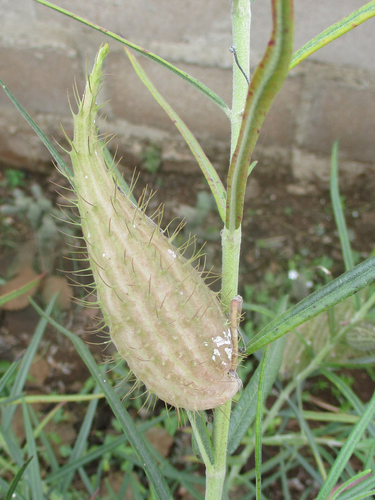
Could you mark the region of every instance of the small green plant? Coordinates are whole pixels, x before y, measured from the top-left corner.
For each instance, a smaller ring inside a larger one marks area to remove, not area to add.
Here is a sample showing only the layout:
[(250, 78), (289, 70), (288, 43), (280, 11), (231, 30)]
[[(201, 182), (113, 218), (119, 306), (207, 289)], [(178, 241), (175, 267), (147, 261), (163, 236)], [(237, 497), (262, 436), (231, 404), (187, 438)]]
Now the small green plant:
[(7, 188), (10, 190), (14, 190), (12, 189), (24, 187), (25, 183), (25, 174), (23, 171), (14, 169), (8, 169), (6, 170), (5, 171), (5, 177)]
[(161, 151), (159, 147), (155, 145), (151, 144), (144, 149), (142, 157), (142, 164), (146, 171), (150, 173), (150, 174), (154, 174), (158, 172), (161, 166)]
[[(126, 53), (138, 75), (179, 129), (204, 173), (223, 224), (221, 235), (223, 256), (221, 302), (209, 290), (204, 281), (161, 232), (158, 218), (154, 224), (144, 213), (147, 203), (145, 195), (135, 205), (97, 135), (95, 98), (101, 81), (101, 66), (108, 51), (107, 45), (100, 48), (83, 100), (76, 95), (79, 112), (74, 117), (76, 134), (70, 144), (74, 174), (4, 85), (4, 89), (50, 150), (61, 171), (79, 193), (77, 204), (100, 305), (115, 342), (135, 373), (151, 391), (170, 403), (185, 409), (191, 424), (197, 459), (204, 462), (206, 473), (206, 500), (226, 499), (236, 485), (246, 488), (246, 498), (264, 498), (273, 482), (279, 481), (285, 498), (291, 498), (287, 475), (297, 467), (303, 468), (313, 480), (302, 496), (319, 500), (350, 498), (363, 498), (374, 494), (374, 434), (375, 394), (365, 406), (342, 379), (330, 370), (331, 356), (354, 326), (368, 320), (375, 303), (375, 293), (368, 296), (357, 293), (375, 280), (375, 258), (371, 257), (355, 267), (338, 191), (338, 144), (334, 145), (332, 153), (331, 196), (347, 272), (316, 290), (287, 310), (287, 297), (280, 297), (273, 309), (245, 303), (245, 307), (267, 317), (264, 326), (246, 343), (244, 355), (255, 354), (258, 365), (252, 375), (244, 369), (244, 389), (238, 394), (237, 359), (239, 352), (238, 324), (242, 299), (237, 295), (244, 200), (247, 179), (255, 165), (250, 160), (264, 119), (289, 70), (313, 52), (375, 14), (375, 1), (371, 2), (319, 35), (293, 55), (293, 0), (272, 0), (273, 29), (267, 49), (249, 84), (250, 0), (232, 0), (232, 12), (234, 67), (232, 108), (200, 82), (148, 51), (105, 29), (106, 34), (155, 61), (185, 79), (220, 107), (231, 122), (231, 148), (227, 181), (225, 186), (199, 144), (181, 119), (157, 91), (136, 59), (126, 47)], [(123, 454), (124, 479), (119, 494), (111, 492), (112, 498), (123, 498), (129, 485), (138, 497), (172, 499), (178, 482), (196, 498), (203, 498), (195, 488), (194, 475), (186, 476), (161, 457), (144, 438), (142, 425), (134, 422), (121, 398), (80, 338), (51, 318), (53, 301), (45, 311), (33, 302), (44, 328), (47, 321), (70, 339), (85, 362), (97, 384), (94, 394), (104, 394), (133, 450)], [(86, 459), (85, 446), (97, 403), (92, 400), (65, 469), (50, 456), (53, 472), (42, 480), (34, 430), (41, 426), (23, 399), (23, 415), (26, 431), (27, 451), (22, 450), (15, 437), (9, 436), (15, 401), (23, 387), (24, 379), (18, 379), (5, 396), (1, 434), (5, 448), (5, 462), (9, 471), (8, 480), (0, 484), (10, 499), (19, 482), (20, 494), (42, 500), (54, 487), (63, 497), (67, 492), (75, 471), (79, 473), (89, 495), (94, 495), (101, 476), (100, 469), (90, 479), (82, 467)], [(284, 386), (276, 384), (275, 401), (267, 409), (264, 404), (282, 365), (287, 333), (307, 322), (311, 323), (321, 313), (326, 313), (327, 332), (316, 352), (300, 334), (307, 360), (300, 371)], [(317, 430), (307, 424), (309, 419), (325, 422), (328, 416), (303, 409), (302, 394), (307, 380), (318, 371), (338, 389), (354, 411), (350, 414), (330, 414), (330, 423)], [(330, 308), (353, 295), (351, 308), (346, 307), (347, 321), (341, 322)], [(262, 460), (262, 446), (279, 446), (277, 459)], [(133, 467), (144, 471), (149, 481), (146, 489), (133, 475)], [(349, 461), (353, 453), (360, 462), (362, 471), (356, 472)], [(255, 459), (255, 468), (241, 473), (252, 454)], [(43, 0), (36, 1), (72, 17), (77, 17)], [(300, 431), (290, 433), (289, 428), (297, 423)], [(40, 339), (39, 330), (32, 341), (35, 347)], [(205, 409), (213, 409), (212, 424)], [(81, 22), (102, 31), (99, 27), (79, 18)], [(28, 365), (23, 362), (21, 374), (27, 373)], [(28, 349), (27, 362), (31, 362), (33, 351)], [(304, 455), (304, 445), (309, 447), (308, 460)], [(2, 388), (7, 387), (7, 371)], [(241, 444), (241, 454), (233, 455)], [(361, 437), (369, 432), (370, 441)], [(238, 403), (232, 407), (232, 395)]]
[(5, 204), (0, 207), (0, 213), (4, 215), (16, 215), (22, 219), (26, 219), (34, 231), (36, 236), (37, 252), (40, 268), (44, 271), (54, 271), (54, 262), (62, 242), (61, 228), (64, 232), (71, 235), (74, 232), (68, 224), (68, 218), (59, 210), (53, 206), (51, 200), (44, 196), (42, 188), (37, 184), (33, 184), (30, 188), (31, 196), (27, 195), (24, 191), (17, 188), (13, 190), (13, 199), (11, 203)]

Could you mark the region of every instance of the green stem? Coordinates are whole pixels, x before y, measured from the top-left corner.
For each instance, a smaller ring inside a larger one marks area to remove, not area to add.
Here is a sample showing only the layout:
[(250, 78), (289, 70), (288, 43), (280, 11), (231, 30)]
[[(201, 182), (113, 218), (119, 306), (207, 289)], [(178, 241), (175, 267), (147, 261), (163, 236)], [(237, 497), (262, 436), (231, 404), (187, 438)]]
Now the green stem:
[(212, 470), (206, 469), (206, 493), (205, 500), (220, 500), (222, 497), (224, 482), (226, 474), (226, 462), (227, 450), (228, 432), (230, 419), (231, 405), (231, 399), (221, 406), (215, 409), (214, 422), (213, 439), (214, 458), (215, 462)]
[[(226, 473), (226, 464), (228, 435), (231, 407), (231, 399), (215, 410), (215, 415), (213, 427), (213, 439), (214, 467), (206, 469), (206, 500), (220, 500), (223, 494), (223, 490)], [(241, 226), (230, 232), (225, 226), (222, 233), (222, 251), (223, 255), (222, 268), (222, 290), (221, 294), (224, 307), (228, 310), (231, 299), (237, 294), (238, 287), (239, 263), (241, 240)], [(251, 17), (250, 0), (232, 0), (232, 12), (233, 46), (235, 47), (239, 63), (246, 74), (249, 75), (250, 61), (250, 21)], [(234, 62), (233, 77), (233, 97), (231, 123), (231, 156), (236, 146), (242, 121), (242, 114), (246, 101), (248, 86), (246, 79)]]
[[(237, 294), (238, 287), (239, 263), (241, 240), (241, 226), (236, 229), (229, 230), (225, 226), (222, 232), (222, 290), (221, 294), (223, 303), (226, 309), (229, 309), (230, 300)], [(232, 19), (233, 45), (236, 50), (239, 63), (246, 74), (249, 74), (250, 62), (250, 23), (251, 17), (250, 0), (232, 0), (232, 7), (231, 11)], [(233, 65), (233, 96), (232, 107), (231, 136), (231, 156), (236, 146), (241, 125), (242, 119), (242, 114), (246, 101), (248, 90), (248, 85), (243, 75), (234, 62)]]
[(239, 262), (240, 256), (241, 234), (241, 226), (233, 232), (231, 232), (225, 227), (222, 231), (222, 252), (223, 258), (222, 267), (223, 271), (222, 284), (222, 301), (227, 309), (231, 300), (237, 293), (238, 289)]
[[(250, 0), (233, 0), (231, 9), (233, 41), (233, 46), (236, 50), (238, 61), (245, 74), (250, 78), (250, 37), (251, 15)], [(248, 90), (248, 84), (246, 80), (233, 59), (233, 80), (232, 103), (231, 126), (231, 158), (235, 149), (241, 127), (243, 112), (245, 106)]]

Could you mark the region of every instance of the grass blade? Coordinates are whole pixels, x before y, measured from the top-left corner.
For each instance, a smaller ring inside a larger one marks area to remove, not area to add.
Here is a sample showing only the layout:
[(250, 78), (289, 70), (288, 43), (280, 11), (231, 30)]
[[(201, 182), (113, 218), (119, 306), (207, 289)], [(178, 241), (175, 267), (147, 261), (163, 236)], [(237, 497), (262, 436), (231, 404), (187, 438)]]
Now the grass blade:
[(41, 442), (42, 447), (44, 448), (44, 452), (50, 468), (52, 472), (56, 472), (59, 468), (59, 464), (50, 442), (47, 437), (43, 430), (45, 426), (51, 419), (55, 415), (57, 411), (62, 406), (58, 405), (54, 410), (52, 410), (46, 418), (45, 416), (41, 424), (38, 419), (36, 414), (31, 405), (30, 404), (29, 409), (31, 417), (34, 428), (34, 435), (35, 439), (39, 438)]
[(65, 177), (69, 178), (73, 177), (73, 174), (69, 167), (58, 152), (39, 127), (33, 120), (23, 107), (19, 104), (15, 97), (14, 97), (1, 79), (0, 80), (0, 84), (12, 102), (24, 118), (29, 124), (33, 129), (42, 141), (52, 156), (62, 173)]
[(27, 472), (28, 482), (33, 500), (42, 500), (45, 498), (43, 492), (42, 481), (40, 471), (37, 449), (29, 414), (26, 403), (23, 400), (22, 404), (23, 416), (27, 444), (28, 456), (33, 459)]
[(335, 461), (321, 490), (320, 491), (316, 500), (325, 500), (331, 492), (352, 454), (357, 444), (373, 418), (375, 413), (375, 391), (372, 397), (360, 419), (348, 437), (344, 445), (340, 451)]
[(16, 371), (19, 364), (20, 360), (16, 360), (11, 364), (2, 377), (0, 381), (0, 394), (6, 386), (8, 382), (13, 375), (15, 371)]
[(331, 26), (319, 34), (294, 53), (289, 68), (290, 70), (313, 53), (361, 24), (375, 15), (375, 0), (373, 0)]
[(195, 137), (177, 114), (160, 94), (154, 86), (135, 57), (131, 53), (126, 47), (125, 49), (127, 55), (137, 74), (142, 81), (151, 93), (154, 98), (160, 105), (168, 115), (183, 137), (197, 161), (206, 179), (215, 199), (220, 215), (224, 223), (225, 217), (226, 191), (215, 169), (209, 160)]
[[(368, 478), (366, 478), (372, 470), (367, 470), (362, 472), (361, 472), (352, 477), (344, 483), (330, 496), (330, 500), (337, 500), (338, 497), (342, 500), (343, 495), (339, 497), (341, 493), (350, 489), (350, 499), (352, 499), (355, 492), (352, 488), (352, 486), (356, 486), (358, 482), (360, 491), (364, 489), (369, 488), (369, 482), (372, 487), (375, 483), (375, 479), (372, 475)], [(367, 482), (364, 484), (364, 480)], [(369, 479), (369, 481), (366, 480)]]
[(270, 345), (268, 345), (264, 354), (262, 361), (260, 365), (261, 371), (260, 369), (259, 385), (257, 393), (256, 418), (255, 448), (255, 458), (256, 480), (256, 486), (257, 498), (261, 497), (261, 489), (262, 485), (261, 481), (262, 477), (261, 475), (262, 461), (262, 424), (263, 406), (265, 398), (265, 375), (267, 363), (266, 364), (267, 354), (270, 349)]
[[(338, 168), (338, 140), (333, 144), (331, 158), (330, 190), (331, 199), (335, 220), (339, 235), (346, 271), (348, 271), (354, 267), (354, 262), (348, 232), (340, 198)], [(354, 295), (353, 300), (355, 310), (360, 309), (360, 299), (359, 295)]]
[(284, 461), (283, 459), (281, 462), (281, 480), (284, 500), (291, 500), (291, 497), (288, 482), (287, 476), (287, 472)]
[(69, 11), (44, 0), (35, 0), (35, 1), (90, 27), (112, 38), (130, 48), (138, 52), (177, 75), (200, 91), (205, 95), (224, 111), (227, 116), (230, 116), (230, 110), (227, 104), (214, 92), (200, 81), (176, 67), (157, 55), (125, 39), (121, 36), (116, 34), (89, 21)]
[[(79, 433), (77, 437), (71, 454), (69, 459), (68, 464), (70, 464), (83, 455), (85, 451), (88, 439), (99, 400), (98, 399), (90, 401), (90, 402), (80, 429)], [(61, 483), (61, 492), (66, 494), (71, 483), (74, 477), (75, 471), (73, 469), (70, 473), (65, 475)], [(94, 390), (94, 394), (101, 392), (98, 384)]]
[(0, 425), (0, 439), (1, 449), (8, 454), (7, 455), (11, 457), (12, 461), (16, 463), (18, 467), (22, 467), (24, 461), (23, 452), (20, 446), (14, 433), (12, 428), (4, 430), (3, 425)]
[[(18, 396), (22, 391), (31, 365), (40, 343), (48, 322), (45, 318), (41, 318), (35, 330), (35, 332), (20, 364), (20, 367), (14, 383), (9, 395), (11, 397)], [(5, 431), (10, 427), (14, 414), (17, 408), (16, 404), (4, 409), (3, 412), (2, 427)], [(46, 313), (47, 315), (51, 314), (56, 298), (55, 296), (50, 302), (46, 309)]]
[(0, 307), (7, 303), (8, 302), (24, 294), (38, 284), (41, 279), (45, 276), (45, 273), (42, 273), (36, 278), (31, 281), (30, 281), (20, 288), (9, 293), (5, 295), (0, 296)]
[(12, 482), (9, 488), (5, 497), (5, 500), (11, 500), (15, 498), (13, 495), (16, 489), (18, 483), (22, 477), (26, 469), (33, 457), (31, 456), (22, 466), (17, 473)]
[(333, 306), (375, 281), (375, 256), (373, 256), (363, 262), (313, 293), (272, 321), (255, 336), (247, 345), (246, 354), (251, 354), (269, 343), (274, 341), (301, 324)]
[(298, 421), (301, 429), (301, 433), (304, 434), (309, 445), (316, 462), (318, 471), (319, 471), (324, 481), (326, 479), (327, 475), (324, 467), (324, 463), (321, 456), (313, 435), (309, 426), (303, 415), (302, 408), (298, 408), (290, 399), (288, 402), (291, 407), (294, 411)]
[[(363, 414), (365, 408), (362, 402), (350, 388), (343, 380), (334, 373), (327, 370), (321, 367), (320, 371), (328, 380), (336, 386), (352, 406), (356, 413), (360, 416)], [(372, 437), (375, 438), (375, 425), (371, 422), (368, 427), (368, 430)]]
[(92, 355), (82, 340), (48, 316), (35, 302), (31, 300), (32, 305), (40, 315), (59, 331), (70, 339), (104, 394), (115, 415), (119, 421), (133, 449), (140, 460), (143, 467), (151, 483), (162, 500), (172, 499), (172, 495), (165, 480), (160, 471), (158, 465), (149, 451), (143, 437), (138, 430), (119, 397), (113, 389), (106, 381)]
[[(238, 447), (242, 439), (253, 422), (256, 415), (256, 405), (258, 386), (260, 382), (261, 371), (263, 364), (261, 363), (257, 368), (254, 374), (244, 390), (232, 413), (229, 427), (228, 450), (228, 455), (231, 455)], [(265, 397), (268, 395), (277, 376), (281, 365), (285, 342), (285, 338), (271, 344), (264, 355), (264, 389), (263, 393)]]

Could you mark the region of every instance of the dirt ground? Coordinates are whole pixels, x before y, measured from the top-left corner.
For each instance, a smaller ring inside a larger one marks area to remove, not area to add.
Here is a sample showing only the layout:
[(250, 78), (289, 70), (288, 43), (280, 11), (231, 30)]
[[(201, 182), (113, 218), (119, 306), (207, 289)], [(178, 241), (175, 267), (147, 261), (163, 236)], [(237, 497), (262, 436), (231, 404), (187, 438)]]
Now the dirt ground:
[[(329, 196), (329, 190), (316, 189), (314, 194), (291, 194), (287, 187), (290, 179), (287, 173), (281, 173), (276, 176), (270, 171), (259, 172), (255, 170), (248, 196), (243, 224), (243, 242), (240, 286), (249, 285), (259, 286), (268, 272), (276, 277), (287, 276), (291, 261), (307, 269), (324, 256), (332, 258), (332, 270), (334, 278), (344, 271), (342, 257)], [(150, 202), (150, 213), (161, 203), (165, 204), (164, 221), (187, 216), (188, 220), (188, 230), (198, 229), (198, 241), (208, 238), (206, 246), (208, 261), (216, 271), (220, 272), (220, 237), (221, 223), (217, 214), (205, 206), (197, 210), (197, 194), (209, 191), (202, 176), (196, 175), (182, 178), (176, 172), (164, 175), (162, 169), (154, 174), (142, 171), (135, 191), (138, 195), (147, 183), (149, 190), (158, 190)], [(56, 333), (49, 327), (42, 343), (38, 363), (38, 369), (33, 371), (34, 380), (28, 383), (28, 390), (49, 394), (53, 390), (70, 393), (76, 392), (89, 374), (69, 341)], [(352, 239), (352, 247), (358, 254), (359, 261), (367, 257), (374, 249), (375, 199), (367, 181), (363, 179), (343, 192), (346, 218)], [(0, 360), (14, 361), (26, 347), (39, 319), (31, 305), (18, 310), (0, 311)], [(0, 213), (2, 232), (0, 251), (0, 277), (6, 277), (19, 247), (33, 238), (34, 233), (24, 214), (6, 216)], [(92, 328), (93, 317), (98, 311), (78, 311), (75, 305), (70, 303), (61, 313), (61, 320), (67, 327), (81, 335), (87, 341), (94, 344), (93, 339), (86, 331)], [(55, 204), (61, 201), (54, 183), (61, 184), (61, 177), (52, 169), (50, 176), (34, 175), (26, 170), (23, 191), (29, 195), (32, 184), (38, 183), (42, 188), (45, 197)], [(363, 401), (368, 401), (374, 389), (374, 384), (365, 370), (352, 370), (349, 375), (355, 379), (354, 388)], [(5, 171), (8, 167), (3, 164), (0, 168), (0, 205), (12, 204), (13, 197), (5, 181)], [(55, 256), (53, 266), (66, 272), (48, 271), (61, 276), (74, 269), (70, 261), (62, 265), (61, 255), (68, 256), (68, 248), (61, 242), (59, 255)], [(98, 429), (104, 429), (110, 413), (103, 403), (101, 412), (95, 424)], [(337, 404), (334, 395), (328, 389), (317, 395), (329, 404)], [(306, 479), (301, 471), (295, 471), (296, 485), (295, 498), (302, 493), (297, 489)], [(102, 356), (102, 345), (93, 345), (92, 349), (99, 360)], [(281, 499), (276, 487), (271, 500)], [(179, 445), (175, 443), (170, 449), (175, 452)], [(268, 458), (273, 454), (271, 449), (265, 452)], [(34, 297), (41, 303), (41, 296), (37, 293)], [(274, 294), (278, 294), (276, 278)]]

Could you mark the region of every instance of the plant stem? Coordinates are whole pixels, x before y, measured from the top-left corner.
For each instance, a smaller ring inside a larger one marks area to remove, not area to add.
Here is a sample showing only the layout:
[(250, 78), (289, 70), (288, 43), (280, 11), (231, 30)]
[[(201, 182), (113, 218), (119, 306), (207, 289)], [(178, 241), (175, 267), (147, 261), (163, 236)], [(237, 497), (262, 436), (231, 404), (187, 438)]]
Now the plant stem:
[(215, 459), (214, 467), (210, 470), (206, 469), (206, 493), (205, 500), (220, 500), (222, 497), (223, 487), (226, 474), (226, 465), (227, 445), (229, 424), (230, 420), (231, 404), (231, 399), (214, 410), (215, 411), (213, 437), (214, 461)]
[[(232, 0), (231, 14), (232, 18), (233, 48), (235, 47), (239, 63), (246, 75), (250, 78), (250, 35), (251, 15), (250, 0)], [(248, 88), (248, 83), (233, 60), (233, 82), (231, 128), (231, 158), (236, 146), (241, 125), (243, 112), (247, 96)]]
[(223, 272), (221, 297), (226, 308), (228, 308), (231, 300), (237, 293), (238, 289), (239, 262), (240, 256), (241, 234), (241, 225), (236, 231), (230, 232), (225, 226), (222, 231), (222, 251), (223, 259), (222, 266)]
[[(228, 435), (231, 407), (231, 399), (215, 410), (215, 415), (213, 427), (214, 468), (206, 469), (206, 500), (221, 500), (225, 478)], [(231, 232), (225, 226), (222, 232), (222, 252), (223, 256), (222, 267), (222, 288), (221, 295), (224, 307), (228, 310), (231, 299), (237, 294), (238, 287), (239, 263), (241, 240), (241, 227)], [(251, 17), (250, 0), (232, 0), (232, 16), (233, 46), (235, 47), (239, 63), (245, 73), (249, 76), (250, 60), (250, 21)], [(231, 156), (235, 148), (240, 130), (243, 110), (245, 106), (248, 89), (248, 83), (234, 61), (233, 78), (233, 96), (231, 122)]]

